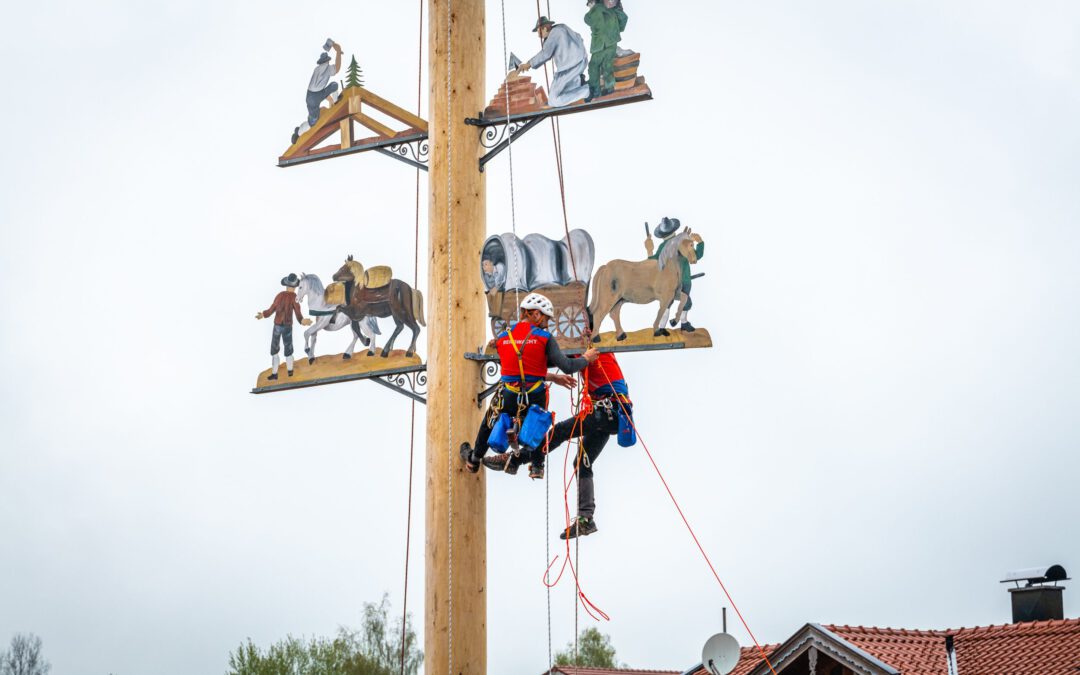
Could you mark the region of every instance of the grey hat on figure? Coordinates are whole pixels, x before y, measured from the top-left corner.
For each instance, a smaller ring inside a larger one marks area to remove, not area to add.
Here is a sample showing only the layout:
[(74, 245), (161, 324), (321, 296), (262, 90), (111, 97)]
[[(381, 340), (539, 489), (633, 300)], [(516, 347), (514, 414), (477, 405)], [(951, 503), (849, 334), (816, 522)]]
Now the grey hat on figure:
[(281, 285), (287, 287), (294, 288), (298, 287), (300, 281), (298, 276), (294, 273), (290, 273), (288, 276), (281, 279)]
[(546, 25), (550, 26), (554, 26), (555, 22), (551, 21), (547, 16), (540, 16), (537, 21), (532, 32), (537, 32), (541, 27)]
[(654, 236), (661, 238), (665, 238), (678, 230), (681, 224), (679, 219), (664, 217), (654, 230)]
[(324, 53), (321, 53), (319, 58), (317, 62), (318, 64), (322, 64), (327, 62), (330, 61), (330, 57), (327, 52), (322, 52)]

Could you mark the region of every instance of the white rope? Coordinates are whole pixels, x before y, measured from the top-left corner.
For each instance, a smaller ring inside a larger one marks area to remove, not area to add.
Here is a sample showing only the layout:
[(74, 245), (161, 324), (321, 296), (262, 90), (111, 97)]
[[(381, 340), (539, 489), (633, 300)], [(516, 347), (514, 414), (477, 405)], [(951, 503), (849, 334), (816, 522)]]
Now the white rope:
[(452, 202), (452, 143), (451, 139), (452, 105), (452, 23), (451, 0), (446, 0), (446, 60), (447, 64), (446, 87), (446, 125), (445, 129), (447, 152), (447, 242), (447, 352), (448, 380), (447, 384), (448, 448), (447, 456), (448, 474), (447, 512), (448, 518), (448, 626), (447, 634), (448, 648), (448, 675), (453, 675), (453, 491), (453, 470), (456, 453), (453, 446), (453, 418), (451, 407), (453, 400), (453, 335), (452, 328), (454, 315), (453, 308)]
[[(509, 180), (511, 211), (512, 231), (516, 238), (516, 215), (514, 169), (512, 143), (513, 135), (510, 120), (510, 109), (509, 82), (507, 78), (503, 85), (506, 117), (507, 144), (509, 167)], [(503, 48), (503, 63), (508, 65), (507, 38), (505, 0), (501, 0), (501, 13)], [(515, 314), (520, 303), (520, 290), (515, 287)]]

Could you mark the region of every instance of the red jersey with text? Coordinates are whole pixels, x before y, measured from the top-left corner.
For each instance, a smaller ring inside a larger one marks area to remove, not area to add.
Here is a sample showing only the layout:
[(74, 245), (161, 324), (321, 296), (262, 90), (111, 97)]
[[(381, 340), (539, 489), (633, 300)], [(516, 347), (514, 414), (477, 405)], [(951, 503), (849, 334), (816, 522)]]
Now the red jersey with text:
[(544, 380), (548, 370), (547, 344), (552, 337), (548, 331), (538, 328), (527, 322), (522, 321), (500, 334), (496, 340), (496, 347), (500, 360), (502, 381), (509, 383), (521, 383), (523, 371), (526, 383)]
[(614, 354), (605, 352), (600, 354), (598, 359), (587, 367), (584, 372), (586, 388), (590, 395), (594, 397), (616, 394), (628, 395), (628, 387), (625, 381), (623, 374)]

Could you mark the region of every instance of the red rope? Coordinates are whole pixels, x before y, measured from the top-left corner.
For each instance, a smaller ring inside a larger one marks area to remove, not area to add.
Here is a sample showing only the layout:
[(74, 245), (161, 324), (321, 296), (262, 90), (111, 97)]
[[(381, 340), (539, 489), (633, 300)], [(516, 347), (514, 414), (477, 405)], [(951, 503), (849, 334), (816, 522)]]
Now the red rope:
[[(674, 495), (647, 446), (645, 440), (636, 426), (631, 415), (620, 398), (615, 398), (634, 431), (652, 465), (702, 556), (732, 607), (773, 675), (778, 675), (764, 650), (754, 635), (744, 617), (725, 586)], [(600, 364), (600, 368), (609, 385), (614, 387), (604, 368)]]
[[(555, 152), (557, 173), (559, 182), (563, 220), (574, 278), (578, 278), (573, 249), (569, 236), (568, 213), (566, 202), (561, 142), (561, 129), (559, 125), (558, 118), (553, 116), (550, 120)], [(546, 90), (550, 91), (550, 82), (548, 64), (544, 63), (544, 70)], [(537, 19), (541, 18), (540, 0), (536, 1)], [(551, 12), (549, 3), (548, 7), (549, 17)], [(542, 46), (542, 37), (540, 40)]]
[[(549, 564), (542, 578), (543, 583), (549, 588), (554, 588), (558, 584), (568, 567), (574, 580), (577, 599), (590, 617), (597, 621), (602, 619), (610, 622), (610, 616), (592, 602), (582, 589), (578, 572), (571, 558), (570, 551), (570, 540), (568, 537), (565, 541), (566, 553), (560, 571), (554, 582), (549, 582), (551, 570), (560, 557), (556, 555)], [(567, 452), (564, 458), (563, 489), (565, 531), (570, 528), (570, 519), (569, 492), (572, 484), (577, 476), (581, 460), (581, 440), (576, 441), (579, 449), (573, 473), (568, 478), (567, 471), (569, 464), (569, 447), (576, 442), (568, 439), (567, 444)], [(571, 440), (582, 423), (582, 419), (577, 416), (576, 411), (580, 406), (581, 400), (584, 395), (584, 386), (575, 407), (574, 403), (573, 394), (570, 394), (572, 409), (575, 413), (575, 422), (571, 430)]]

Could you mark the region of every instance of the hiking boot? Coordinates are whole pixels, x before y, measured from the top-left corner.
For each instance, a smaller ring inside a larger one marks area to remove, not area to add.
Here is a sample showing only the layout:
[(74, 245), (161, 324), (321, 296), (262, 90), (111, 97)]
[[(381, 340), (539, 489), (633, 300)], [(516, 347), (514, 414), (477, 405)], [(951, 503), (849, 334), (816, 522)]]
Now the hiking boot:
[(578, 517), (564, 532), (560, 534), (560, 540), (572, 539), (581, 536), (585, 536), (596, 532), (598, 529), (593, 518)]
[(685, 332), (694, 332), (696, 329), (691, 323), (687, 322), (682, 322), (680, 329)]
[(294, 146), (298, 140), (299, 136), (299, 127), (295, 127), (293, 133), (291, 137), (291, 142)]
[(543, 464), (534, 464), (530, 464), (529, 471), (529, 477), (534, 480), (539, 480), (544, 478), (545, 473), (545, 469)]
[(478, 472), (480, 468), (480, 461), (475, 458), (468, 442), (465, 442), (460, 445), (459, 454), (464, 463), (468, 472), (474, 474)]
[(271, 374), (266, 378), (269, 380), (277, 380), (278, 376), (276, 372)]
[(520, 464), (512, 454), (508, 453), (501, 453), (485, 457), (482, 461), (483, 465), (488, 469), (494, 471), (500, 471), (514, 476), (517, 472)]

